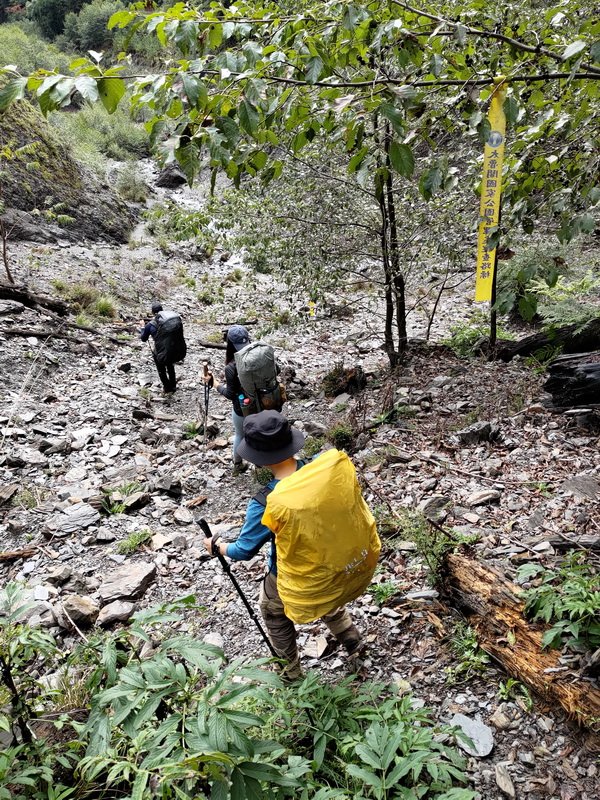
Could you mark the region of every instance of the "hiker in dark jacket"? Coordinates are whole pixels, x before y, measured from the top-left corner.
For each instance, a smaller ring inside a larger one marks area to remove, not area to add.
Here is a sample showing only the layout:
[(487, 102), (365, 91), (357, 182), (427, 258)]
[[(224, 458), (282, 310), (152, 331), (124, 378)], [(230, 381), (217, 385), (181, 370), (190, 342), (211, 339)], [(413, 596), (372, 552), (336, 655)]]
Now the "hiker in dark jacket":
[[(270, 543), (268, 571), (261, 585), (259, 601), (260, 608), (270, 640), (275, 650), (285, 662), (281, 676), (289, 681), (302, 677), (295, 625), (285, 613), (277, 583), (277, 557), (274, 533), (261, 522), (266, 507), (255, 496), (249, 502), (244, 523), (236, 541), (227, 543), (218, 537), (205, 538), (204, 544), (209, 554), (215, 555), (215, 547), (221, 555), (236, 560), (248, 560), (254, 557), (265, 543)], [(305, 437), (299, 430), (295, 429), (283, 415), (275, 411), (263, 411), (244, 419), (244, 437), (240, 446), (240, 452), (249, 462), (259, 467), (265, 467), (272, 472), (273, 478), (265, 488), (272, 490), (278, 482), (305, 466), (305, 462), (294, 457), (304, 444)], [(342, 605), (321, 618), (335, 638), (354, 659), (365, 649), (365, 642), (346, 608)]]
[[(152, 350), (155, 363), (163, 388), (165, 394), (176, 392), (176, 376), (174, 363), (167, 362), (163, 365), (159, 364), (153, 350)], [(140, 332), (140, 337), (142, 342), (146, 342), (150, 338), (155, 339), (160, 322), (159, 315), (163, 310), (162, 304), (158, 302), (154, 302), (151, 308), (154, 318), (148, 321)]]
[(240, 383), (234, 357), (235, 353), (251, 342), (247, 328), (240, 325), (234, 325), (228, 329), (226, 340), (225, 371), (225, 381), (217, 385), (217, 389), (221, 395), (232, 401), (232, 421), (234, 429), (234, 439), (232, 455), (233, 461), (233, 474), (237, 475), (246, 468), (241, 458), (236, 451), (243, 438), (243, 416), (240, 398), (244, 396), (244, 391)]

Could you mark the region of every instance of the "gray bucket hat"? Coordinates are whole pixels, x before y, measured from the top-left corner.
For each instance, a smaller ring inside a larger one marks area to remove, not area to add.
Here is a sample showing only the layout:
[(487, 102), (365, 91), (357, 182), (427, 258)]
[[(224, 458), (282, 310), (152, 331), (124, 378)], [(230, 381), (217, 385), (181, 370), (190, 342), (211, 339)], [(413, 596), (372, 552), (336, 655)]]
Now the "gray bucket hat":
[(244, 419), (244, 438), (237, 449), (237, 455), (257, 466), (263, 466), (275, 464), (284, 461), (292, 456), (302, 448), (305, 438), (304, 434), (291, 426), (288, 420), (279, 411), (267, 410), (249, 416)]

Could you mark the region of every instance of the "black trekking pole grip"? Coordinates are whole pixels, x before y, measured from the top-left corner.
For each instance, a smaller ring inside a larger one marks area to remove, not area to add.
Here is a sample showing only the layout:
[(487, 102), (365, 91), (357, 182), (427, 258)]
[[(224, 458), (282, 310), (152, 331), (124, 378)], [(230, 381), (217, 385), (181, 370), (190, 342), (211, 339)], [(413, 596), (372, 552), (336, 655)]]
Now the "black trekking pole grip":
[[(225, 573), (227, 574), (250, 616), (254, 622), (270, 652), (276, 658), (280, 658), (279, 654), (275, 651), (254, 610), (250, 604), (237, 580), (231, 571), (230, 565), (222, 554), (217, 549), (215, 553)], [(207, 538), (212, 538), (212, 533), (210, 527), (205, 519), (201, 518), (198, 523)]]

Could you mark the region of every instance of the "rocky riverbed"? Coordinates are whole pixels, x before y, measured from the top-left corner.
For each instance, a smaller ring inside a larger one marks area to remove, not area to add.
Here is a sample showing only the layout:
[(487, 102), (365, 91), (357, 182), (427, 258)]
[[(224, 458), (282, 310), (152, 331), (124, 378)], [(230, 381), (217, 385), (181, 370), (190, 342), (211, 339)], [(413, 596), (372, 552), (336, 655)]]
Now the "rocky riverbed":
[[(121, 625), (135, 609), (194, 594), (204, 610), (185, 616), (181, 627), (223, 647), (227, 655), (264, 655), (264, 645), (218, 562), (206, 559), (196, 518), (203, 515), (217, 531), (234, 538), (248, 500), (260, 486), (253, 471), (232, 477), (230, 404), (214, 391), (209, 396), (208, 436), (204, 438), (202, 363), (209, 358), (216, 374), (223, 368), (223, 351), (212, 347), (229, 324), (248, 320), (254, 338), (264, 337), (276, 347), (288, 383), (288, 415), (314, 440), (349, 418), (359, 430), (354, 456), (370, 504), (383, 523), (391, 507), (402, 520), (407, 510), (418, 510), (475, 541), (476, 555), (512, 577), (523, 560), (552, 563), (559, 557), (552, 543), (558, 535), (585, 542), (600, 533), (600, 462), (597, 419), (590, 415), (553, 415), (543, 406), (542, 377), (521, 363), (497, 364), (457, 359), (449, 350), (415, 346), (406, 365), (390, 378), (378, 328), (368, 308), (339, 319), (325, 306), (310, 318), (302, 301), (290, 303), (285, 286), (245, 268), (241, 256), (217, 250), (208, 261), (187, 242), (158, 249), (151, 237), (140, 230), (132, 246), (69, 243), (13, 245), (14, 275), (50, 292), (75, 284), (86, 284), (115, 299), (118, 317), (92, 325), (98, 332), (61, 328), (61, 321), (8, 301), (0, 301), (0, 548), (5, 552), (28, 548), (27, 556), (1, 564), (2, 580), (24, 580), (36, 602), (28, 623), (44, 625), (67, 643), (88, 627)], [(465, 725), (475, 743), (469, 769), (483, 800), (509, 797), (593, 800), (599, 796), (597, 741), (540, 700), (509, 697), (501, 688), (507, 677), (492, 666), (468, 680), (456, 672), (457, 660), (449, 645), (455, 618), (428, 583), (428, 572), (406, 528), (387, 541), (375, 584), (396, 583), (396, 593), (381, 604), (371, 592), (353, 603), (353, 612), (370, 645), (361, 675), (392, 682), (434, 710), (441, 720)], [(137, 340), (138, 321), (156, 296), (183, 315), (189, 350), (174, 396), (163, 397), (148, 348)], [(341, 653), (322, 660), (325, 629), (317, 623), (299, 628), (303, 665), (334, 679), (350, 669)], [(339, 363), (363, 368), (368, 383), (363, 393), (326, 397), (321, 386), (325, 374)], [(249, 597), (256, 597), (264, 566), (263, 555), (232, 568)], [(440, 310), (439, 327), (460, 316), (465, 303), (458, 295)], [(203, 285), (224, 287), (211, 305), (199, 303), (197, 290)], [(576, 669), (582, 660), (576, 655), (565, 661), (565, 669)], [(132, 552), (125, 552), (133, 537), (145, 540)], [(58, 330), (69, 338), (44, 335)], [(455, 683), (446, 680), (454, 667)], [(413, 336), (423, 332), (416, 321)]]

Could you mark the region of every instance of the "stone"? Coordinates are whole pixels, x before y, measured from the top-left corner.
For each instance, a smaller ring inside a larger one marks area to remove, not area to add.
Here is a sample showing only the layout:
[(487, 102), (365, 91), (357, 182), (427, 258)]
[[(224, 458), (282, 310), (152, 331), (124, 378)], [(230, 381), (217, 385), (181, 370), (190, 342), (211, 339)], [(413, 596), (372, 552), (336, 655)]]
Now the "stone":
[(491, 423), (487, 421), (480, 421), (482, 422), (477, 422), (457, 432), (457, 436), (460, 442), (465, 445), (469, 445), (489, 441), (492, 428)]
[(448, 512), (446, 507), (451, 503), (451, 498), (441, 494), (434, 494), (429, 497), (421, 501), (418, 505), (418, 510), (426, 517), (434, 520), (435, 521), (443, 521), (446, 517)]
[(1, 505), (7, 502), (16, 494), (19, 489), (19, 484), (9, 484), (0, 486), (0, 505)]
[(45, 579), (47, 583), (57, 586), (64, 584), (69, 580), (72, 574), (72, 569), (68, 566), (64, 565), (55, 568)]
[(145, 562), (136, 562), (123, 565), (107, 575), (98, 592), (102, 605), (105, 605), (115, 600), (134, 600), (142, 596), (155, 578), (157, 571), (156, 564)]
[(186, 507), (180, 506), (175, 510), (174, 514), (174, 518), (177, 523), (181, 525), (188, 525), (192, 523), (194, 519), (192, 512)]
[(62, 601), (62, 609), (77, 627), (89, 627), (94, 624), (100, 610), (98, 605), (89, 597), (73, 594), (64, 597)]
[(327, 433), (327, 428), (325, 425), (314, 420), (309, 420), (304, 422), (304, 428), (307, 435), (315, 437), (324, 437)]
[(117, 600), (108, 604), (101, 609), (96, 620), (97, 625), (103, 627), (108, 627), (117, 622), (124, 622), (128, 620), (134, 612), (135, 604), (131, 602), (126, 602)]
[(223, 649), (224, 643), (224, 639), (222, 635), (217, 632), (209, 632), (203, 637), (203, 641), (207, 644), (211, 645), (220, 649)]
[(477, 757), (482, 758), (490, 754), (494, 746), (494, 741), (492, 729), (483, 722), (480, 717), (471, 718), (457, 712), (450, 721), (450, 725), (459, 727), (472, 743), (466, 741), (460, 737), (457, 738), (458, 745), (466, 752), (470, 755)]
[(159, 491), (164, 492), (173, 497), (179, 497), (182, 493), (182, 485), (180, 479), (179, 479), (167, 474), (158, 477), (154, 483), (154, 488)]
[(173, 537), (171, 542), (173, 547), (179, 550), (187, 550), (189, 545), (187, 537), (181, 534), (178, 534)]
[(469, 507), (473, 507), (499, 501), (501, 495), (500, 491), (492, 489), (482, 489), (484, 490), (479, 490), (473, 493), (466, 499), (466, 503)]
[(177, 163), (173, 162), (166, 165), (161, 171), (156, 181), (156, 187), (173, 189), (178, 188), (187, 182), (187, 179)]
[(561, 484), (560, 489), (583, 499), (595, 500), (600, 498), (600, 482), (592, 476), (586, 475), (577, 475), (568, 479)]
[(77, 503), (54, 515), (46, 522), (46, 528), (49, 533), (54, 536), (61, 537), (67, 536), (78, 531), (85, 529), (94, 524), (100, 519), (100, 515), (98, 511), (90, 505), (86, 503)]
[(121, 363), (117, 365), (117, 369), (122, 372), (127, 373), (131, 370), (132, 366), (131, 362), (127, 361), (128, 362), (121, 362)]
[(511, 724), (510, 720), (500, 709), (496, 709), (496, 711), (490, 716), (489, 721), (493, 726), (500, 730), (505, 730), (509, 728)]
[(500, 790), (512, 800), (516, 798), (515, 788), (506, 766), (501, 763), (495, 764), (495, 777), (496, 783)]
[(413, 601), (424, 600), (431, 601), (439, 598), (439, 594), (437, 590), (431, 589), (427, 589), (423, 590), (419, 590), (406, 593), (403, 597), (404, 599)]

